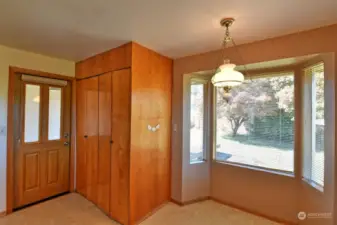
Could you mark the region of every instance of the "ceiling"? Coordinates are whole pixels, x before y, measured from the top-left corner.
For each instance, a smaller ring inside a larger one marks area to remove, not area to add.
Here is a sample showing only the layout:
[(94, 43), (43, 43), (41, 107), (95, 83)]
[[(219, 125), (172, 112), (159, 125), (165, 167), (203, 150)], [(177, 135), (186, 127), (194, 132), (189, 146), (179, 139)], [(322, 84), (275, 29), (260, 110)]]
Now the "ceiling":
[(31, 0), (27, 1), (17, 0), (0, 0), (0, 44), (29, 51), (71, 60), (77, 61), (133, 40), (166, 56), (176, 58), (212, 50), (219, 49), (224, 32), (218, 23), (222, 17), (234, 17), (236, 21), (231, 30), (232, 35), (238, 44), (245, 43), (337, 23), (337, 0), (325, 0), (321, 1), (313, 0), (241, 0)]

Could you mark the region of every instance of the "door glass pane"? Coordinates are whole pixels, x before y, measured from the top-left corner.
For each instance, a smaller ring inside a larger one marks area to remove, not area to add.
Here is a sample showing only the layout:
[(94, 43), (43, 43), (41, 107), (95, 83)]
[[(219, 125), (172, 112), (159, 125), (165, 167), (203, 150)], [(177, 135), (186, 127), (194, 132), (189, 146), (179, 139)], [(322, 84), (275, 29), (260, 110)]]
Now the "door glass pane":
[(191, 83), (190, 104), (190, 163), (196, 162), (200, 162), (204, 160), (204, 84), (200, 83)]
[(27, 84), (25, 87), (25, 110), (24, 114), (25, 114), (24, 136), (24, 140), (26, 143), (33, 142), (37, 142), (39, 139), (40, 111), (40, 87), (39, 85), (35, 85)]
[(48, 140), (58, 140), (60, 139), (61, 131), (61, 105), (62, 89), (60, 88), (53, 87), (49, 87), (49, 108), (48, 129)]

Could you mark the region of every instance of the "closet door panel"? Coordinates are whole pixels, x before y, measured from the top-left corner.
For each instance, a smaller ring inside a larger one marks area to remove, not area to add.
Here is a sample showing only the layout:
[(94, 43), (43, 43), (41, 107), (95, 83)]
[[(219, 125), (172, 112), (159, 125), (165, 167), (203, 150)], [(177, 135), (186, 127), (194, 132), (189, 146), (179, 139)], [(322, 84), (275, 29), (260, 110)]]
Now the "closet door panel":
[(111, 154), (111, 185), (110, 208), (110, 216), (122, 224), (129, 224), (128, 217), (129, 219), (129, 179), (130, 145), (129, 147), (130, 139), (130, 78), (131, 76), (129, 68), (125, 70), (115, 71), (112, 75), (112, 139), (113, 141)]
[(86, 124), (86, 128), (85, 137), (86, 141), (85, 145), (86, 149), (86, 168), (87, 198), (91, 201), (97, 204), (97, 198), (98, 188), (97, 190), (98, 182), (98, 77), (94, 77), (85, 80), (85, 89), (86, 113), (86, 118), (85, 116)]
[(107, 73), (98, 77), (99, 81), (99, 103), (98, 101), (99, 109), (99, 114), (98, 118), (99, 122), (99, 133), (98, 168), (98, 183), (97, 204), (104, 212), (108, 214), (110, 210), (110, 169), (111, 137), (111, 97), (112, 99), (111, 90), (111, 81), (112, 83), (111, 73)]
[(82, 81), (77, 81), (77, 85), (76, 89), (77, 95), (76, 104), (77, 110), (76, 108), (77, 121), (76, 125), (77, 135), (76, 139), (77, 143), (76, 152), (76, 191), (86, 197), (86, 173), (82, 171), (86, 171), (86, 143), (85, 145), (86, 140), (84, 137), (86, 132), (85, 125), (86, 120), (85, 116), (86, 116), (85, 86), (85, 80), (80, 80)]

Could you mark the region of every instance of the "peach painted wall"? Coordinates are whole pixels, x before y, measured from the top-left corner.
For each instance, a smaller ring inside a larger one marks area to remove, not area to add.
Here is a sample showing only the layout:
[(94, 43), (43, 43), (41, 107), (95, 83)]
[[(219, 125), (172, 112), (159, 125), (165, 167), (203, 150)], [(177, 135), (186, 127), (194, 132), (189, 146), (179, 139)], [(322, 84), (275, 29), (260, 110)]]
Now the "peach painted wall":
[[(298, 173), (296, 178), (231, 166), (213, 162), (211, 169), (211, 185), (210, 196), (224, 202), (231, 203), (257, 213), (292, 222), (297, 222), (297, 214), (303, 205), (315, 212), (320, 212), (323, 208), (332, 211), (333, 193), (318, 194), (310, 191), (300, 194), (304, 187)], [(182, 140), (183, 134), (183, 107), (184, 103), (183, 94), (183, 74), (216, 69), (222, 62), (224, 52), (220, 50), (176, 59), (174, 63), (173, 92), (173, 104), (172, 121), (174, 129), (172, 133), (172, 167), (176, 168), (172, 172), (172, 199), (179, 201), (187, 201), (184, 196), (203, 197), (205, 194), (204, 190), (190, 189), (191, 186), (203, 185), (206, 177), (202, 176), (191, 181), (183, 178), (196, 175), (205, 175), (202, 165), (192, 165), (186, 164), (186, 157), (188, 150), (183, 148)], [(337, 55), (337, 24), (312, 30), (238, 46), (239, 54), (236, 49), (230, 48), (226, 49), (225, 54), (233, 62), (239, 65), (267, 61), (313, 54), (332, 52)], [(336, 166), (329, 164), (330, 177), (334, 177)], [(328, 189), (337, 191), (333, 181), (327, 182)], [(332, 162), (336, 162), (336, 155), (333, 151), (330, 155)], [(337, 61), (335, 56), (331, 66), (336, 67)], [(336, 77), (336, 70), (332, 68), (333, 77)], [(308, 225), (309, 221), (305, 221), (301, 224)], [(325, 220), (326, 225), (333, 222)], [(240, 54), (243, 58), (243, 63), (240, 59)]]
[(297, 213), (299, 206), (300, 199), (298, 194), (299, 192), (299, 188), (298, 181), (293, 177), (284, 176), (257, 170), (238, 167), (214, 162), (212, 167), (211, 196), (216, 199), (230, 205), (245, 209), (255, 213), (264, 215), (275, 219), (293, 222), (297, 222)]

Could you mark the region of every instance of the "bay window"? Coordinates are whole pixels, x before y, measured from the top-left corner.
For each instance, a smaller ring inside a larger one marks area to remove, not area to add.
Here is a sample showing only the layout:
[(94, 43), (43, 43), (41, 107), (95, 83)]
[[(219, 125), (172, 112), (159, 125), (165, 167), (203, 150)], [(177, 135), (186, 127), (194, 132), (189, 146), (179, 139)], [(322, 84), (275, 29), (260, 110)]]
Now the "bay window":
[[(299, 76), (295, 83), (295, 71), (275, 73), (253, 76), (247, 79), (240, 85), (227, 89), (219, 87), (212, 87), (209, 74), (191, 74), (184, 78), (185, 107), (184, 124), (184, 148), (189, 150), (189, 164), (204, 162), (208, 156), (212, 156), (213, 161), (220, 163), (292, 176), (295, 177), (295, 162), (301, 163), (302, 171), (296, 171), (296, 175), (300, 176), (314, 187), (323, 190), (324, 184), (326, 153), (333, 149), (333, 135), (328, 135), (334, 132), (332, 124), (327, 124), (326, 117), (333, 121), (334, 115), (333, 105), (326, 103), (334, 100), (333, 82), (328, 83), (324, 73), (324, 63), (318, 63), (303, 70), (297, 69), (296, 76)], [(295, 104), (295, 89), (297, 99)], [(213, 152), (208, 151), (213, 146)], [(295, 161), (295, 155), (298, 157)]]
[(303, 140), (303, 161), (304, 167), (303, 174), (305, 179), (316, 186), (320, 187), (324, 187), (324, 172), (325, 132), (325, 97), (324, 67), (323, 62), (305, 69), (304, 84), (304, 89), (303, 93), (304, 99), (304, 109)]
[(190, 159), (190, 163), (194, 163), (203, 162), (206, 158), (206, 151), (208, 140), (207, 130), (208, 122), (208, 113), (209, 109), (208, 102), (209, 95), (208, 88), (208, 81), (203, 79), (191, 78), (189, 88), (190, 91), (189, 96), (190, 96), (189, 101), (189, 139)]
[(294, 123), (295, 119), (294, 104), (294, 77), (292, 73), (287, 74), (279, 74), (247, 80), (242, 84), (231, 89), (229, 93), (225, 93), (222, 88), (215, 88), (214, 116), (215, 120), (215, 160), (232, 164), (275, 170), (290, 173), (294, 173)]

